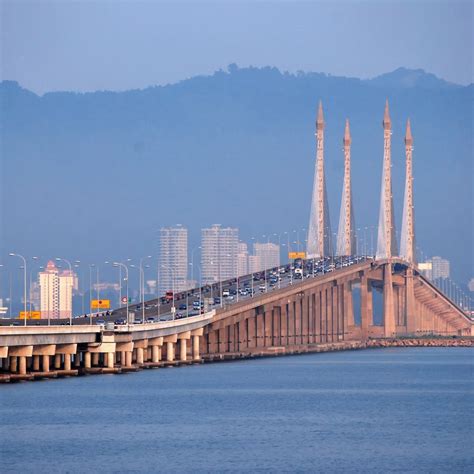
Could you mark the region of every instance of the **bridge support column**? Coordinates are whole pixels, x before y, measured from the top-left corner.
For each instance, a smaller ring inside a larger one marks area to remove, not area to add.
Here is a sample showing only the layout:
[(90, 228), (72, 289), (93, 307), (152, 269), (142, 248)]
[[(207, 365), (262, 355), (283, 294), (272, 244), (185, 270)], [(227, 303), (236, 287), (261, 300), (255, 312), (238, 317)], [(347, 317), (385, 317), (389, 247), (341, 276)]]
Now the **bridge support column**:
[(177, 334), (173, 334), (175, 335), (171, 335), (164, 337), (164, 341), (166, 344), (166, 359), (169, 363), (175, 360), (175, 349), (174, 344), (178, 343), (177, 342)]
[(61, 356), (60, 354), (56, 354), (54, 357), (54, 368), (56, 369), (60, 369), (61, 367)]
[(383, 301), (383, 310), (384, 332), (384, 337), (391, 337), (395, 336), (396, 330), (395, 326), (394, 309), (393, 281), (392, 274), (392, 263), (384, 264)]
[(42, 371), (45, 372), (49, 372), (50, 370), (50, 356), (48, 355), (43, 355), (42, 358)]
[(93, 353), (92, 354), (92, 365), (95, 366), (99, 365), (99, 353), (97, 352)]
[(74, 356), (74, 366), (75, 368), (79, 368), (81, 364), (81, 352), (78, 351)]
[(166, 348), (167, 350), (166, 357), (167, 355), (167, 361), (174, 361), (174, 345), (172, 342), (168, 342), (165, 344), (167, 344)]
[(26, 375), (26, 356), (20, 356), (18, 357), (19, 361), (19, 374), (22, 375)]
[(40, 356), (38, 355), (34, 355), (33, 358), (33, 371), (39, 371), (40, 367)]
[(200, 355), (199, 340), (199, 336), (195, 335), (193, 337), (193, 360), (200, 360)]
[(107, 368), (114, 368), (114, 355), (116, 355), (112, 352), (108, 352), (110, 353), (106, 353), (105, 355), (107, 359)]
[(185, 339), (180, 339), (179, 346), (180, 344), (180, 360), (182, 361), (186, 361), (187, 359), (187, 340)]
[(193, 360), (197, 361), (201, 359), (200, 356), (200, 337), (202, 337), (204, 333), (204, 329), (202, 328), (198, 328), (200, 329), (196, 329), (191, 332), (192, 342), (192, 356)]
[(373, 325), (372, 298), (372, 287), (367, 277), (364, 273), (361, 277), (360, 287), (361, 301), (361, 337), (363, 341), (367, 340), (369, 326)]
[(256, 322), (256, 347), (264, 347), (265, 343), (264, 322), (264, 313), (258, 313), (260, 314), (256, 314), (255, 318)]
[(143, 364), (144, 360), (144, 349), (141, 347), (137, 347), (136, 350), (136, 360), (137, 364)]
[(85, 351), (87, 352), (84, 352), (84, 368), (86, 369), (90, 369), (91, 367), (91, 354), (89, 351)]
[(64, 354), (64, 370), (71, 370), (71, 355), (69, 354)]
[(249, 348), (253, 348), (257, 347), (256, 330), (256, 320), (255, 311), (251, 311), (249, 315), (247, 326), (247, 337), (248, 341), (247, 346)]
[(11, 373), (16, 373), (18, 369), (18, 358), (15, 356), (11, 356), (10, 359), (10, 365), (9, 363)]
[(124, 366), (129, 368), (132, 367), (132, 359), (133, 351), (125, 351), (125, 361)]
[(270, 309), (266, 309), (263, 316), (264, 320), (264, 347), (268, 347), (272, 346), (273, 334), (272, 318), (273, 314), (273, 310), (272, 308)]
[(157, 363), (160, 361), (159, 346), (157, 345), (153, 345), (152, 348), (152, 362)]
[(417, 329), (415, 302), (414, 286), (413, 269), (409, 266), (406, 271), (405, 290), (406, 290), (405, 305), (405, 313), (407, 332), (410, 334), (414, 334)]
[(345, 282), (343, 288), (343, 298), (344, 316), (345, 322), (344, 327), (351, 327), (355, 325), (354, 316), (353, 306), (352, 287), (352, 282)]

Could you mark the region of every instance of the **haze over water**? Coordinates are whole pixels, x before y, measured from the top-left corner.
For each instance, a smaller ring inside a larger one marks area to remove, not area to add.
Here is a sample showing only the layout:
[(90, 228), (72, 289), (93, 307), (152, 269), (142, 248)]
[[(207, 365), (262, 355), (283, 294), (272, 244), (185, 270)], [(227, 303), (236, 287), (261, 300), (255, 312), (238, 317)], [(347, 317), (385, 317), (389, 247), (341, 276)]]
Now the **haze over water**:
[(474, 398), (472, 350), (465, 348), (412, 348), (317, 354), (144, 371), (126, 375), (92, 376), (5, 386), (1, 388), (0, 427), (2, 472), (277, 472), (472, 472), (472, 409)]

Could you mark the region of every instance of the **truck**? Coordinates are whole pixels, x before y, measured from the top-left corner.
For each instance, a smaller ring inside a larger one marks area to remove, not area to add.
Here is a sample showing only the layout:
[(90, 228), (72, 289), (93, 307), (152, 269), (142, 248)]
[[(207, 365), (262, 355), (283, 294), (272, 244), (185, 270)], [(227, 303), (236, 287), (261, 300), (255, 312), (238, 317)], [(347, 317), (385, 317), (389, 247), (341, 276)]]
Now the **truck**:
[(173, 291), (167, 291), (165, 295), (165, 298), (166, 302), (171, 302), (173, 299)]

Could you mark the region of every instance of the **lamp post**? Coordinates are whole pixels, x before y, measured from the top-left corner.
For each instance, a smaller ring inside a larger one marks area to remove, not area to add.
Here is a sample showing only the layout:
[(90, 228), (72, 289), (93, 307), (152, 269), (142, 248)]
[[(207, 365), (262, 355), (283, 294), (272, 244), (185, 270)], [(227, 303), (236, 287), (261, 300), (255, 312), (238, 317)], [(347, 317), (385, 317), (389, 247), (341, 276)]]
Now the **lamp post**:
[(125, 276), (126, 284), (126, 296), (127, 300), (126, 305), (126, 316), (127, 324), (130, 324), (129, 317), (129, 273), (128, 266), (125, 264), (121, 262), (113, 262), (112, 266), (117, 267), (124, 268), (126, 273), (126, 278)]
[(97, 266), (94, 264), (89, 264), (89, 319), (91, 326), (92, 324), (92, 268), (94, 268)]
[[(24, 280), (24, 326), (28, 325), (27, 324), (27, 302), (26, 298), (27, 292), (27, 270), (26, 259), (23, 255), (14, 253), (9, 253), (9, 256), (17, 257), (23, 260)], [(10, 303), (11, 305), (11, 300)]]
[[(30, 316), (31, 318), (32, 306), (31, 295), (32, 279), (33, 265), (32, 263), (29, 274), (29, 310)], [(36, 261), (40, 257), (34, 256), (33, 255), (32, 260)], [(40, 266), (39, 268), (41, 269), (44, 268)]]
[(153, 256), (149, 255), (148, 256), (140, 258), (139, 264), (140, 274), (140, 280), (141, 284), (140, 286), (141, 296), (142, 316), (142, 323), (146, 322), (145, 321), (144, 292), (144, 277), (143, 260), (153, 258), (151, 257)]
[(172, 318), (174, 321), (176, 312), (175, 303), (175, 273), (173, 268), (167, 265), (163, 264), (161, 266), (162, 268), (166, 268), (170, 270), (172, 277), (172, 290), (173, 294), (172, 299), (172, 309), (171, 307)]
[(201, 246), (196, 246), (198, 247), (193, 248), (191, 252), (191, 279), (193, 282), (194, 278), (194, 252), (199, 249), (201, 249)]

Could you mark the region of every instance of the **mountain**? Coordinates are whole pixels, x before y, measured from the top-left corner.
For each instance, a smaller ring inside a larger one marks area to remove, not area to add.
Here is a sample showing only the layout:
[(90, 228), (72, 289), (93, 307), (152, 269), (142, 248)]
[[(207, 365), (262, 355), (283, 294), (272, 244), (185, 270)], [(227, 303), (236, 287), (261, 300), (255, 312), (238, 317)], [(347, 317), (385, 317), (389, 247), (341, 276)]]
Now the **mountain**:
[(472, 87), (452, 85), (420, 70), (399, 69), (370, 80), (332, 76), (320, 73), (285, 74), (274, 68), (242, 68), (232, 65), (209, 76), (199, 76), (174, 84), (120, 92), (100, 91), (92, 93), (54, 92), (38, 96), (10, 80), (0, 83), (1, 110), (2, 200), (2, 256), (13, 250), (29, 255), (60, 256), (84, 261), (97, 263), (110, 258), (136, 257), (157, 252), (157, 228), (181, 222), (190, 229), (190, 249), (199, 245), (200, 229), (216, 222), (239, 227), (244, 240), (288, 232), (295, 241), (298, 228), (301, 241), (309, 218), (315, 154), (314, 125), (317, 102), (322, 99), (326, 121), (325, 152), (328, 195), (334, 233), (337, 229), (343, 171), (342, 138), (346, 116), (351, 120), (353, 189), (356, 221), (363, 247), (375, 247), (383, 148), (382, 119), (385, 97), (389, 99), (393, 126), (392, 147), (394, 196), (398, 230), (401, 218), (404, 174), (404, 135), (406, 119), (410, 116), (414, 141), (415, 202), (417, 242), (424, 255), (440, 255), (451, 260), (454, 277), (466, 282), (472, 275)]
[(430, 89), (435, 90), (457, 88), (462, 86), (445, 81), (432, 74), (420, 69), (414, 70), (401, 67), (391, 72), (380, 75), (368, 81), (366, 81), (372, 85), (396, 89), (399, 88), (413, 88)]

